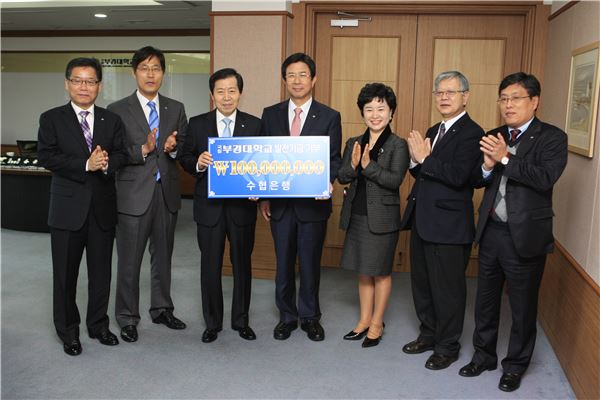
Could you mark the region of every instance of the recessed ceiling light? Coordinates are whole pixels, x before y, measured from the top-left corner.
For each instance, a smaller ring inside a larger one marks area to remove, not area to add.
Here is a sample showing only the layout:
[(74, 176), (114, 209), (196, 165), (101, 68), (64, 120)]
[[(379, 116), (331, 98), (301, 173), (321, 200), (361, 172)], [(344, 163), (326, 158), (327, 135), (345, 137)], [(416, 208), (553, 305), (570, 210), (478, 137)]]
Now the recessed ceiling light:
[(97, 18), (107, 18), (107, 14), (101, 13), (97, 13), (93, 15)]

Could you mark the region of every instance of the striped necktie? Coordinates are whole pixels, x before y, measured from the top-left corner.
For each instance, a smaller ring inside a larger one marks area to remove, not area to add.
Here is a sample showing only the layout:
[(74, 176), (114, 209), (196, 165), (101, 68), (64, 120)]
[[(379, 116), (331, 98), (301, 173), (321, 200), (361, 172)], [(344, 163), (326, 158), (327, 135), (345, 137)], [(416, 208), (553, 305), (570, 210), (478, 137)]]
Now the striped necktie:
[(91, 153), (92, 145), (92, 141), (93, 139), (91, 130), (86, 118), (90, 113), (91, 112), (87, 111), (84, 110), (79, 112), (79, 114), (81, 118), (80, 123), (88, 149)]
[[(156, 109), (156, 105), (153, 101), (149, 101), (147, 104), (150, 109), (149, 120), (149, 126), (151, 131), (156, 128), (156, 132), (155, 136), (156, 142), (156, 147), (159, 148), (159, 117)], [(157, 170), (156, 181), (160, 181), (160, 171)]]

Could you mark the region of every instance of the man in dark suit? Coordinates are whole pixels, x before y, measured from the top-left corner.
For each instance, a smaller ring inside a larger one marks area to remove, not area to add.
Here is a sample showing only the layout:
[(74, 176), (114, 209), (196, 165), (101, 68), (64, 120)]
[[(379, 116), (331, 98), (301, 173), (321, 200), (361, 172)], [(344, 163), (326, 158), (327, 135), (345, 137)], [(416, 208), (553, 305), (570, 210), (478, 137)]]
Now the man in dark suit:
[(174, 235), (178, 211), (181, 205), (179, 180), (175, 157), (178, 148), (183, 142), (187, 126), (187, 120), (183, 104), (159, 94), (165, 69), (164, 55), (159, 49), (148, 46), (138, 50), (132, 57), (132, 69), (138, 88), (132, 95), (109, 105), (108, 109), (121, 116), (126, 129), (126, 147), (130, 162), (117, 175), (118, 224), (116, 234), (118, 261), (115, 313), (121, 329), (121, 337), (128, 342), (135, 342), (138, 338), (137, 325), (140, 319), (139, 308), (139, 279), (142, 260), (148, 241), (151, 260), (151, 294), (150, 315), (154, 323), (163, 324), (172, 329), (183, 329), (187, 326), (173, 315), (174, 306), (170, 295), (171, 279), (171, 263), (174, 241)]
[[(261, 201), (260, 206), (262, 215), (267, 221), (271, 221), (271, 228), (276, 254), (276, 303), (280, 313), (280, 321), (274, 329), (274, 338), (280, 340), (286, 340), (297, 326), (300, 318), (301, 327), (312, 341), (320, 341), (324, 339), (324, 331), (319, 322), (321, 315), (318, 296), (320, 277), (320, 263), (328, 218), (332, 209), (331, 199), (292, 199), (278, 198), (270, 201)], [(316, 81), (316, 67), (314, 61), (305, 53), (295, 53), (287, 58), (282, 64), (281, 71), (290, 99), (263, 109), (261, 133), (268, 136), (305, 136), (309, 135), (330, 136), (330, 179), (332, 183), (337, 176), (337, 172), (341, 165), (341, 118), (338, 112), (312, 99), (312, 91)], [(298, 304), (296, 300), (295, 275), (295, 263), (298, 255), (300, 266), (300, 282)]]
[(485, 187), (484, 197), (480, 206), (475, 241), (479, 246), (478, 284), (475, 308), (474, 354), (471, 362), (459, 370), (459, 375), (467, 377), (477, 376), (486, 370), (494, 370), (497, 366), (496, 346), (503, 284), (506, 280), (512, 316), (512, 324), (507, 355), (502, 361), (503, 372), (498, 389), (509, 392), (519, 388), (522, 376), (529, 365), (535, 344), (538, 295), (547, 253), (552, 251), (554, 243), (552, 231), (552, 188), (566, 167), (568, 153), (567, 136), (561, 129), (542, 122), (535, 117), (541, 89), (535, 76), (519, 72), (507, 76), (500, 82), (498, 103), (505, 125), (488, 132), (481, 140), (482, 159), (476, 166), (473, 177), (476, 187)]
[(251, 293), (251, 257), (254, 244), (257, 209), (256, 202), (249, 199), (208, 199), (208, 188), (207, 169), (212, 163), (212, 156), (207, 150), (209, 137), (231, 137), (260, 136), (260, 119), (237, 109), (243, 89), (243, 77), (232, 68), (226, 68), (213, 73), (209, 79), (209, 87), (216, 110), (191, 118), (182, 151), (178, 157), (184, 169), (197, 178), (194, 197), (194, 219), (197, 224), (197, 239), (201, 254), (201, 281), (203, 316), (207, 327), (202, 336), (202, 341), (208, 343), (217, 339), (218, 332), (222, 330), (223, 314), (223, 298), (221, 276), (225, 239), (229, 239), (234, 284), (231, 317), (231, 326), (245, 340), (253, 340), (257, 338), (249, 323), (249, 308)]
[(459, 71), (448, 71), (437, 75), (434, 84), (434, 95), (436, 107), (443, 120), (429, 129), (424, 140), (417, 131), (411, 131), (408, 140), (411, 159), (409, 171), (415, 180), (402, 221), (403, 229), (411, 227), (411, 284), (416, 312), (421, 324), (418, 338), (402, 347), (405, 353), (415, 354), (430, 350), (434, 351), (425, 364), (426, 368), (434, 370), (444, 369), (457, 359), (460, 347), (459, 340), (462, 332), (466, 299), (465, 271), (469, 259), (474, 233), (474, 223), (472, 198), (473, 192), (470, 182), (470, 175), (479, 157), (479, 141), (484, 131), (469, 116), (465, 110), (469, 96), (469, 82)]
[(112, 249), (117, 219), (114, 173), (127, 161), (124, 146), (124, 128), (118, 116), (93, 104), (101, 90), (102, 72), (100, 63), (95, 58), (76, 58), (69, 62), (66, 69), (65, 88), (71, 100), (69, 104), (49, 110), (41, 115), (38, 137), (38, 153), (40, 164), (53, 172), (51, 187), (48, 223), (50, 227), (53, 269), (53, 311), (55, 328), (62, 342), (65, 353), (75, 356), (80, 354), (82, 349), (79, 337), (80, 316), (76, 303), (76, 290), (79, 267), (84, 249), (86, 253), (89, 285), (88, 302), (86, 322), (90, 338), (95, 338), (105, 345), (118, 345), (118, 338), (110, 332), (107, 311), (110, 289)]

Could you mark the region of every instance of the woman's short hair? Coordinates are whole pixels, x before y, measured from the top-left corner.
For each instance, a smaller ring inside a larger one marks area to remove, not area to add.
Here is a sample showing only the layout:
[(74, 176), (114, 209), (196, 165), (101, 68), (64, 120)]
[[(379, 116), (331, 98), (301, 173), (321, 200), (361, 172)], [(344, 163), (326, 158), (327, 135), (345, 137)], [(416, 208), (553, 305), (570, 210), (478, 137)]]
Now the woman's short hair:
[(397, 103), (396, 96), (392, 88), (382, 83), (367, 83), (361, 90), (358, 96), (357, 104), (362, 116), (364, 116), (363, 111), (364, 106), (375, 99), (385, 100), (390, 109), (392, 118), (398, 104)]

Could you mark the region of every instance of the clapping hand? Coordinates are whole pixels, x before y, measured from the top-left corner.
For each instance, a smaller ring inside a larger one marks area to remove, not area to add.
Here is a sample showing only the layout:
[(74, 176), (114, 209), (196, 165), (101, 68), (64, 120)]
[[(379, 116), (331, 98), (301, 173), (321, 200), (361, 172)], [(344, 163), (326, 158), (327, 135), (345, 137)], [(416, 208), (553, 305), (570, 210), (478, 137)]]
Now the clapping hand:
[(176, 137), (178, 132), (177, 131), (173, 131), (167, 138), (164, 145), (164, 149), (163, 149), (165, 153), (169, 153), (175, 150), (177, 145), (177, 142)]

